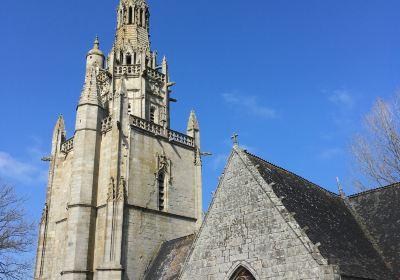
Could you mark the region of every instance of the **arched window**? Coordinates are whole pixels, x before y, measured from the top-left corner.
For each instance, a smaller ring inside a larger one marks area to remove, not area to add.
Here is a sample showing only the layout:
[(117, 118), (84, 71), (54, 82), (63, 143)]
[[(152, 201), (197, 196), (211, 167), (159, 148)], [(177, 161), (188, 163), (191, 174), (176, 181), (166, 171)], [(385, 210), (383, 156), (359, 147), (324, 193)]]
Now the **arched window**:
[(124, 63), (123, 60), (124, 56), (122, 50), (120, 53), (120, 64), (122, 65)]
[(133, 23), (133, 11), (132, 7), (129, 7), (128, 19), (128, 23), (131, 24)]
[(230, 279), (231, 280), (256, 280), (254, 276), (250, 273), (250, 271), (245, 268), (241, 266), (235, 271)]
[(126, 56), (126, 63), (127, 65), (131, 65), (132, 63), (132, 56), (128, 53)]
[(165, 172), (166, 171), (162, 170), (158, 173), (158, 179), (157, 177), (159, 195), (158, 196), (159, 200), (158, 203), (158, 207), (160, 211), (164, 211), (165, 209)]

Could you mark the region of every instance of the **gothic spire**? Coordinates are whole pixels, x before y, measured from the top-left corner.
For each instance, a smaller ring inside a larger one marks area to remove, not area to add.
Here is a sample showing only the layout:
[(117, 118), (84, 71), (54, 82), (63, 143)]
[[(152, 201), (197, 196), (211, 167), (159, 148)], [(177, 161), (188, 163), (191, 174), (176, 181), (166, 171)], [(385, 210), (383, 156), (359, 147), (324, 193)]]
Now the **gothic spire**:
[(117, 12), (117, 22), (116, 45), (117, 49), (124, 51), (131, 49), (134, 51), (143, 51), (149, 54), (150, 50), (149, 29), (149, 18), (150, 16), (148, 4), (145, 0), (121, 0)]

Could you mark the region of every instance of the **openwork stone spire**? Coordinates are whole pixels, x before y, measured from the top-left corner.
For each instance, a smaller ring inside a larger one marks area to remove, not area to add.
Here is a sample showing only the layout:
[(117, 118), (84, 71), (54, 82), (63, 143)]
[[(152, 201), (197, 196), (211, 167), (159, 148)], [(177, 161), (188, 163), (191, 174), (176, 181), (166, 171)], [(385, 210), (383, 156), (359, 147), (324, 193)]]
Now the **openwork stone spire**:
[(150, 52), (149, 27), (149, 18), (150, 16), (148, 4), (145, 0), (121, 0), (117, 12), (117, 30), (115, 46), (119, 50), (125, 51), (127, 48), (131, 48), (135, 51), (142, 51), (147, 53)]

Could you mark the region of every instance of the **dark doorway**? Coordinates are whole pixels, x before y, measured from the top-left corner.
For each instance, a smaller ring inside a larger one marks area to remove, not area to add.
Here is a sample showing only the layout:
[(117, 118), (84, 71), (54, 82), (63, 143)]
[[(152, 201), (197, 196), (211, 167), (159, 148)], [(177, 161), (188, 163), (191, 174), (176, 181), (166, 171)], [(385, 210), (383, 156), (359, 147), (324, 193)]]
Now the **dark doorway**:
[(235, 272), (230, 279), (231, 280), (256, 280), (254, 276), (245, 268), (243, 267), (239, 267)]

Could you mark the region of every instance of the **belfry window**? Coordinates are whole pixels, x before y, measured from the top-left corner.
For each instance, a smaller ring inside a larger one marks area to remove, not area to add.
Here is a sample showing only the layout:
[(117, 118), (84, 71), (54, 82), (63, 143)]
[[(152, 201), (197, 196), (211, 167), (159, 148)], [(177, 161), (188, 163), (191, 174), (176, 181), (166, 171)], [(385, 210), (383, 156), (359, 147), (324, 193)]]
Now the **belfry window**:
[(153, 122), (154, 124), (155, 120), (155, 116), (156, 108), (152, 106), (150, 109), (150, 122)]
[(123, 64), (123, 60), (124, 56), (122, 50), (120, 53), (120, 64)]
[(139, 24), (141, 26), (143, 26), (143, 11), (144, 10), (140, 9), (140, 13)]
[(132, 24), (133, 22), (133, 11), (132, 7), (129, 7), (128, 18), (128, 24)]
[(132, 63), (132, 56), (128, 53), (126, 56), (126, 63), (127, 65), (131, 65)]
[(165, 173), (163, 170), (158, 173), (157, 183), (158, 181), (158, 192), (159, 192), (158, 196), (159, 200), (158, 203), (158, 207), (160, 211), (164, 211), (165, 209)]

